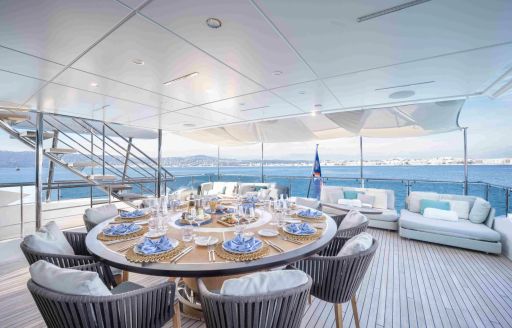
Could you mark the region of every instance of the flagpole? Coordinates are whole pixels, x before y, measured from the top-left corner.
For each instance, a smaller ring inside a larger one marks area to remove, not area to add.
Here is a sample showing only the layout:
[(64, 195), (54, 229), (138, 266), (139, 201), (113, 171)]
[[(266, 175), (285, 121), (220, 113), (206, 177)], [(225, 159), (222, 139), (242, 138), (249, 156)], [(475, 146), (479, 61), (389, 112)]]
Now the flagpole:
[[(311, 185), (314, 177), (314, 167), (313, 165), (313, 170), (311, 175), (308, 187), (307, 198), (309, 198)], [(315, 166), (316, 156), (316, 155), (318, 151), (318, 144), (316, 144), (316, 148), (315, 155), (314, 164)]]
[(365, 187), (363, 175), (363, 138), (364, 137), (360, 136), (360, 172), (361, 188), (363, 188)]

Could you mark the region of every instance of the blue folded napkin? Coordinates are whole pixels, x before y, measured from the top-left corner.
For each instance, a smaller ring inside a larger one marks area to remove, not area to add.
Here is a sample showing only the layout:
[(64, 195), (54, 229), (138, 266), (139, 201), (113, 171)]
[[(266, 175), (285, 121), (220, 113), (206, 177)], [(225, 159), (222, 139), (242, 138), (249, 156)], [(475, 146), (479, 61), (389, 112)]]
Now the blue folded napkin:
[(167, 236), (161, 236), (158, 240), (154, 240), (146, 237), (142, 243), (136, 245), (136, 250), (141, 253), (148, 255), (155, 254), (167, 251), (173, 248), (171, 241), (169, 240)]
[(244, 198), (243, 202), (246, 203), (254, 203), (258, 202), (258, 197), (255, 195), (250, 195), (252, 196), (248, 196)]
[(249, 253), (258, 250), (262, 245), (262, 241), (253, 237), (245, 238), (239, 234), (234, 239), (225, 241), (223, 246), (226, 250), (235, 252), (244, 253)]
[[(234, 213), (235, 211), (235, 209), (233, 208), (225, 207), (221, 207), (216, 209), (215, 214), (221, 214)], [(208, 214), (211, 214), (211, 209), (210, 210), (209, 208), (204, 211)]]
[(121, 218), (134, 218), (142, 216), (146, 213), (145, 212), (141, 210), (138, 209), (131, 212), (121, 212), (120, 215)]
[(103, 233), (107, 235), (124, 235), (132, 233), (138, 231), (140, 228), (140, 226), (133, 223), (129, 224), (122, 223), (124, 224), (111, 225), (104, 229)]
[(291, 223), (293, 224), (288, 224), (286, 227), (286, 231), (292, 233), (302, 235), (310, 235), (316, 232), (316, 230), (311, 226), (307, 223)]
[(298, 215), (301, 216), (309, 218), (314, 218), (319, 217), (323, 214), (321, 213), (323, 212), (312, 209), (306, 209), (298, 212)]

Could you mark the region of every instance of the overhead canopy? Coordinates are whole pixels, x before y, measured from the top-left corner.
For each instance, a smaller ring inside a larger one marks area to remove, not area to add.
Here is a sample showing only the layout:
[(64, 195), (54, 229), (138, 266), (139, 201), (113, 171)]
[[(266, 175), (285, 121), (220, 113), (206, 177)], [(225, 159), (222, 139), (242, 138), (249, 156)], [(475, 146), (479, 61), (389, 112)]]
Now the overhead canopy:
[(424, 136), (425, 135), (447, 132), (460, 129), (457, 120), (465, 100), (450, 100), (437, 102), (378, 108), (345, 111), (313, 116), (305, 116), (274, 120), (240, 124), (183, 132), (183, 136), (199, 141), (219, 145), (239, 145), (251, 143), (267, 143), (313, 141), (358, 136), (386, 138)]

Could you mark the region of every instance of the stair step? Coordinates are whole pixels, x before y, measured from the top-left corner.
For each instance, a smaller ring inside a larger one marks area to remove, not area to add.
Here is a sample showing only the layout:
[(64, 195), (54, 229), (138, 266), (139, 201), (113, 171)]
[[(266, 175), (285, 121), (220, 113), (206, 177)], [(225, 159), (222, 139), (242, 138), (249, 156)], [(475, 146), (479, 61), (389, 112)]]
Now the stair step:
[(116, 180), (116, 176), (112, 175), (89, 175), (87, 178), (91, 180), (99, 181), (112, 180)]
[(116, 196), (122, 200), (134, 200), (147, 198), (147, 196), (135, 193), (121, 193)]
[[(36, 131), (22, 131), (21, 133), (20, 131), (20, 136), (32, 139), (35, 139), (36, 137)], [(43, 138), (44, 140), (53, 138), (54, 134), (53, 132), (46, 131), (44, 132), (43, 133)]]
[(91, 167), (97, 167), (100, 165), (97, 163), (92, 161), (90, 162), (79, 162), (69, 163), (68, 166), (74, 168), (79, 169)]
[(78, 152), (74, 149), (70, 148), (48, 148), (50, 149), (45, 149), (46, 154), (47, 153), (60, 154), (69, 154)]
[(111, 190), (114, 191), (127, 190), (132, 189), (132, 186), (127, 184), (114, 184), (110, 185)]

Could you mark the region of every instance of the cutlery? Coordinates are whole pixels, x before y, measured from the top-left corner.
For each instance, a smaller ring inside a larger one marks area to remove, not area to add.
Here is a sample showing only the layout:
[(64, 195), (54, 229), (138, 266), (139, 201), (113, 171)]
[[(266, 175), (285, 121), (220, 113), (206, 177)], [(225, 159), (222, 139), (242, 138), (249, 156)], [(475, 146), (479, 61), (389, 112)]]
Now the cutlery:
[(284, 250), (272, 243), (266, 240), (265, 239), (265, 243), (276, 250), (277, 252), (282, 253), (284, 252)]
[(212, 262), (211, 251), (210, 240), (211, 242), (211, 236), (209, 236), (206, 245), (207, 243), (208, 253), (209, 262)]
[(281, 236), (280, 239), (299, 245), (303, 245), (303, 242), (302, 242), (295, 240), (294, 240)]
[(179, 257), (186, 252), (190, 251), (194, 248), (191, 246), (189, 246), (187, 247), (180, 252), (169, 260), (170, 263), (175, 262), (178, 257)]
[(125, 247), (118, 249), (117, 252), (121, 252), (122, 253), (126, 252), (130, 249), (134, 247), (137, 243), (132, 243), (134, 244), (131, 244)]
[(183, 257), (189, 253), (194, 249), (192, 247), (186, 251), (183, 252), (174, 259), (173, 262), (174, 263), (176, 264), (177, 262), (178, 261)]

